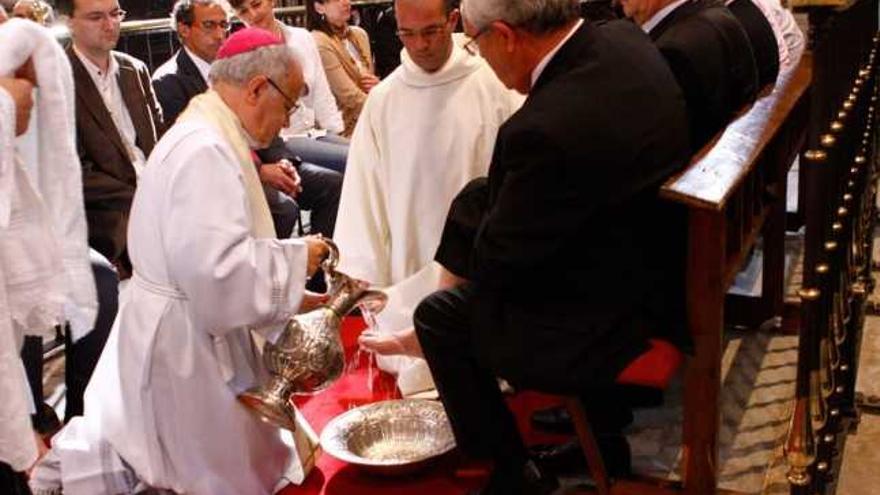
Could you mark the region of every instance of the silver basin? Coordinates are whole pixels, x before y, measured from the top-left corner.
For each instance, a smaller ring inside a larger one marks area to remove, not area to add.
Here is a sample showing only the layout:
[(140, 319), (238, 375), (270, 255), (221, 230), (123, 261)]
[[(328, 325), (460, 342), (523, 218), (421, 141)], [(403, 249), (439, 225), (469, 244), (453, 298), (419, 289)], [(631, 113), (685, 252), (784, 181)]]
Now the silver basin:
[(407, 399), (386, 401), (365, 405), (341, 414), (327, 424), (321, 434), (321, 444), (324, 451), (336, 458), (357, 466), (369, 472), (387, 475), (406, 474), (424, 467), (432, 460), (455, 448), (455, 440), (442, 404), (436, 401)]

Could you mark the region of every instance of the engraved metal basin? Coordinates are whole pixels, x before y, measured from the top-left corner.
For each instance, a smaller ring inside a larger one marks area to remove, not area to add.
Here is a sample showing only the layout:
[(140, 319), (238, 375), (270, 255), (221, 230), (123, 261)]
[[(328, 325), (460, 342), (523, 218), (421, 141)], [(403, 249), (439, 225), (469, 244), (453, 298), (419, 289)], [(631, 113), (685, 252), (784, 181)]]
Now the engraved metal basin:
[(386, 401), (365, 405), (346, 412), (336, 417), (327, 424), (321, 434), (321, 444), (324, 451), (336, 458), (377, 474), (394, 475), (410, 473), (425, 466), (434, 459), (452, 450), (456, 444), (443, 405), (438, 401), (406, 399)]
[(322, 264), (328, 283), (328, 299), (325, 304), (309, 312), (292, 317), (275, 343), (267, 343), (263, 350), (264, 363), (271, 376), (269, 383), (250, 389), (237, 398), (263, 420), (277, 426), (291, 430), (295, 430), (295, 411), (291, 402), (292, 395), (304, 395), (318, 392), (328, 387), (340, 377), (345, 367), (344, 351), (340, 335), (341, 319), (359, 304), (367, 304), (372, 312), (378, 312), (384, 307), (387, 297), (383, 292), (369, 289), (367, 283), (353, 278), (335, 269), (339, 258), (338, 248), (327, 239), (331, 254)]

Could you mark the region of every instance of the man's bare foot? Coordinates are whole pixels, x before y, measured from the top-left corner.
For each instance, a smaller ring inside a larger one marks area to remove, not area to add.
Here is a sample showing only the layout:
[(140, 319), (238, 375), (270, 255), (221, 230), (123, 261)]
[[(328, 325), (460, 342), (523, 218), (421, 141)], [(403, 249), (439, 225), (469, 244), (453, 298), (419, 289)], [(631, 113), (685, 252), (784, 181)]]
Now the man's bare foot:
[(359, 343), (361, 347), (366, 349), (379, 355), (405, 355), (415, 357), (423, 357), (422, 351), (416, 335), (414, 329), (409, 329), (404, 331), (395, 333), (381, 333), (367, 330), (362, 333), (359, 338)]

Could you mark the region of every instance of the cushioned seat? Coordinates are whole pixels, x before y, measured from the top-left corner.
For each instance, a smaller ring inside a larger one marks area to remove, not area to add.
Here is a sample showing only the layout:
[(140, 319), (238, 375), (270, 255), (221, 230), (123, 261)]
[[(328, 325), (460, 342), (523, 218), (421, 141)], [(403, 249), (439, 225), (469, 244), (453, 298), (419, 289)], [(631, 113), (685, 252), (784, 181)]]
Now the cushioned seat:
[(617, 377), (617, 383), (624, 385), (635, 385), (661, 389), (665, 389), (683, 361), (682, 353), (674, 346), (667, 341), (656, 339), (650, 339), (651, 349), (642, 354), (629, 364)]

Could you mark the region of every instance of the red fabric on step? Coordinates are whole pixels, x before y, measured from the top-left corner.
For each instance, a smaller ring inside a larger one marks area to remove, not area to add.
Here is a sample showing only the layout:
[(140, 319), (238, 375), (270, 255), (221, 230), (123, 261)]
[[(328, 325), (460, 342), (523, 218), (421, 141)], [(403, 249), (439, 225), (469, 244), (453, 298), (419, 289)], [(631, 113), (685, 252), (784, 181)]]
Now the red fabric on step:
[[(464, 464), (454, 453), (433, 464), (424, 470), (405, 477), (381, 477), (367, 474), (326, 454), (322, 455), (302, 486), (291, 485), (279, 492), (283, 495), (459, 495), (480, 487), (486, 482), (488, 471), (486, 465)], [(383, 400), (399, 398), (392, 377), (374, 368), (374, 383), (372, 393), (367, 386), (368, 367), (364, 358), (356, 369), (344, 375), (330, 388), (312, 397), (301, 397), (296, 400), (297, 405), (318, 434), (332, 418), (353, 407)], [(527, 443), (558, 443), (567, 439), (561, 436), (537, 434), (531, 431), (528, 419), (532, 410), (559, 403), (560, 398), (553, 398), (530, 392), (517, 394), (509, 399), (510, 406), (516, 415)], [(349, 363), (357, 350), (357, 337), (366, 325), (360, 317), (349, 317), (343, 322), (342, 337)]]

